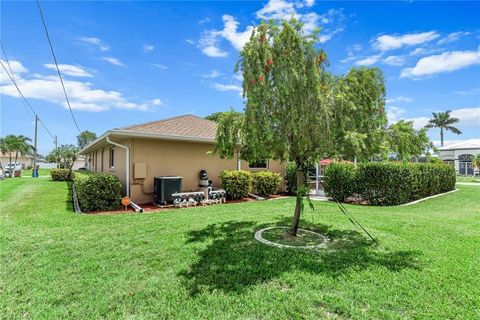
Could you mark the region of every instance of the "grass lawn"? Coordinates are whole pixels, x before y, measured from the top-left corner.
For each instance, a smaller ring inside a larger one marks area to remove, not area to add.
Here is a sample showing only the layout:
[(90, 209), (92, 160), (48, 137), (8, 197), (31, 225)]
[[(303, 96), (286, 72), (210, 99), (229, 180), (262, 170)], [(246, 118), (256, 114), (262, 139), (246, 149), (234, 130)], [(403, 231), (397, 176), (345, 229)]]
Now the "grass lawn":
[[(38, 169), (39, 176), (50, 176), (51, 169), (41, 168)], [(22, 177), (32, 177), (32, 170), (22, 170)]]
[(471, 182), (480, 183), (480, 177), (464, 176), (457, 176), (456, 182)]
[(294, 208), (294, 199), (243, 203), (164, 211), (160, 213), (108, 215), (78, 215), (73, 213), (67, 184), (46, 178), (32, 179), (7, 179), (0, 184), (0, 318), (63, 319), (173, 318), (186, 319), (297, 319), (480, 319), (480, 186), (459, 186), (460, 191), (407, 207), (372, 207), (347, 205), (348, 210), (381, 242), (377, 248), (346, 219), (332, 203), (315, 202), (316, 210), (306, 209), (301, 225), (325, 233), (337, 241), (327, 249), (312, 251), (272, 248), (253, 240), (253, 232), (263, 226), (288, 224)]

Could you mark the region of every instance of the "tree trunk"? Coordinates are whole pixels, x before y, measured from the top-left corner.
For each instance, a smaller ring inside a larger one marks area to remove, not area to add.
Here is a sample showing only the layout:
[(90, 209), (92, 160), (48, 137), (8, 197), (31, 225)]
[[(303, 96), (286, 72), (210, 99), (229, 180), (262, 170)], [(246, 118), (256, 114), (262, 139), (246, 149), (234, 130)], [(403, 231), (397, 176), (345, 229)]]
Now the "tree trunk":
[(9, 164), (10, 166), (8, 175), (10, 179), (12, 176), (12, 169), (11, 165), (12, 163), (11, 159), (12, 160), (11, 152), (10, 150), (9, 159)]
[(13, 177), (15, 177), (16, 173), (17, 169), (16, 171), (16, 165), (18, 158), (18, 151), (16, 151), (15, 158), (14, 168), (13, 173)]
[(444, 136), (443, 129), (441, 126), (440, 131), (441, 141), (441, 145), (443, 148), (444, 144)]
[(296, 175), (297, 179), (297, 188), (296, 203), (294, 215), (291, 226), (290, 231), (290, 235), (294, 237), (296, 236), (299, 224), (300, 217), (303, 209), (303, 197), (305, 194), (305, 185), (303, 168), (301, 166), (297, 165)]

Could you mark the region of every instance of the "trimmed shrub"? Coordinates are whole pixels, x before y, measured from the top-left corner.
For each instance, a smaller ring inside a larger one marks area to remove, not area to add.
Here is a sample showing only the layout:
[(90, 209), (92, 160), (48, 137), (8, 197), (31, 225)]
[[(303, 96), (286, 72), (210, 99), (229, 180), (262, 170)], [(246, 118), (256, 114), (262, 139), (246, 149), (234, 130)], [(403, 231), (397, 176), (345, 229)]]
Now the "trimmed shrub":
[(253, 180), (251, 172), (240, 170), (225, 170), (220, 174), (220, 178), (223, 189), (226, 191), (228, 199), (238, 200), (248, 196), (248, 195), (252, 190), (252, 184)]
[(261, 171), (253, 173), (253, 187), (257, 193), (261, 196), (268, 196), (272, 195), (277, 194), (282, 180), (281, 176), (277, 173), (269, 171)]
[(353, 196), (356, 192), (356, 187), (355, 166), (352, 164), (333, 163), (325, 167), (324, 174), (324, 184), (326, 193), (330, 196), (342, 202), (346, 200), (346, 198)]
[(53, 181), (69, 181), (73, 180), (71, 178), (69, 169), (52, 169), (50, 173)]
[(73, 178), (80, 206), (83, 211), (104, 211), (115, 210), (120, 207), (121, 193), (121, 188), (122, 186), (117, 176), (105, 173), (94, 173), (96, 174), (88, 173), (89, 174), (83, 173), (75, 172)]
[(408, 163), (408, 164), (388, 162), (381, 163), (370, 163), (360, 164), (356, 169), (348, 164), (333, 164), (327, 167), (325, 171), (325, 186), (328, 192), (340, 201), (345, 201), (346, 198), (356, 193), (362, 199), (367, 201), (371, 205), (398, 205), (440, 193), (449, 191), (455, 189), (455, 171), (453, 167), (444, 164), (418, 163)]

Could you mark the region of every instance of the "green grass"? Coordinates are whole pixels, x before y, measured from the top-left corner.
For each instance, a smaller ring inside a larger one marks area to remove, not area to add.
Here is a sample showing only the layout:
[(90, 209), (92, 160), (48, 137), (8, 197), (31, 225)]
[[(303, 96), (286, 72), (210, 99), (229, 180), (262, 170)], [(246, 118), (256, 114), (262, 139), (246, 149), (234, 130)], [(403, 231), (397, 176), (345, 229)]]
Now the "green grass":
[[(50, 176), (51, 169), (41, 168), (38, 169), (39, 175), (40, 176)], [(23, 170), (22, 173), (22, 177), (32, 177), (32, 170)]]
[(480, 183), (480, 178), (479, 176), (475, 177), (469, 176), (457, 176), (457, 177), (456, 181), (459, 182), (479, 183)]
[(0, 318), (7, 319), (142, 319), (149, 318), (172, 319), (396, 319), (478, 319), (480, 315), (480, 254), (480, 186), (459, 186), (459, 191), (412, 206), (386, 207), (347, 206), (348, 210), (379, 240), (380, 246), (375, 246), (344, 217), (333, 203), (315, 202), (316, 208), (314, 212), (307, 208), (301, 226), (323, 232), (336, 242), (327, 249), (315, 251), (273, 248), (256, 242), (252, 234), (261, 227), (275, 225), (288, 225), (294, 208), (294, 198), (173, 210), (144, 214), (98, 215), (79, 215), (72, 212), (68, 183), (25, 178), (4, 180), (0, 185)]

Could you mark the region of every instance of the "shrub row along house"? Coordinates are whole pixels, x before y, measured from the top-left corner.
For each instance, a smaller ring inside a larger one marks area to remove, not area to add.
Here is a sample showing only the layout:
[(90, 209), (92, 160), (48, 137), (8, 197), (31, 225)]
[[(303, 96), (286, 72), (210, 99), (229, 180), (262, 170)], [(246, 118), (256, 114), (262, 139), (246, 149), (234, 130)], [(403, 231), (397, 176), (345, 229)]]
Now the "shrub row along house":
[(285, 169), (284, 165), (278, 161), (268, 160), (251, 163), (241, 160), (222, 159), (218, 156), (212, 153), (214, 149), (217, 124), (213, 121), (191, 115), (184, 115), (176, 117), (135, 125), (123, 128), (109, 130), (82, 150), (80, 154), (85, 155), (87, 169), (94, 172), (103, 172), (115, 175), (119, 178), (123, 186), (123, 193), (131, 198), (135, 203), (153, 203), (153, 185), (155, 176), (181, 176), (184, 191), (193, 191), (199, 188), (199, 170), (206, 170), (215, 187), (220, 187), (219, 175), (222, 171), (237, 169), (255, 171), (268, 170), (279, 173), (283, 176)]

